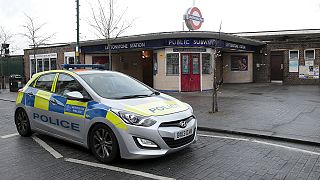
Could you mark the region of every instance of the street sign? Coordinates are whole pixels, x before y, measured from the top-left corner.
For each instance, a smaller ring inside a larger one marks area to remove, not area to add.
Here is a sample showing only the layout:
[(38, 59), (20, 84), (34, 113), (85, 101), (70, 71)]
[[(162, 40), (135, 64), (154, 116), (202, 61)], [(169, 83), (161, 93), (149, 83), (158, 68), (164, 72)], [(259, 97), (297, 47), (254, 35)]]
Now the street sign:
[(185, 23), (189, 30), (196, 30), (200, 29), (201, 26), (204, 21), (204, 18), (203, 18), (200, 10), (196, 7), (191, 7), (193, 8), (189, 8), (184, 16)]

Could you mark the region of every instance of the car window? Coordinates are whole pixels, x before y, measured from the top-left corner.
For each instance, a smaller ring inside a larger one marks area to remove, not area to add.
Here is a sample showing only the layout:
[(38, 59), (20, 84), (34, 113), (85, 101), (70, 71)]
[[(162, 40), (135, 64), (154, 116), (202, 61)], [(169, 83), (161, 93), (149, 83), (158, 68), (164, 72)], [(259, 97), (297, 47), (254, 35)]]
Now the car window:
[(61, 95), (66, 97), (66, 95), (68, 92), (77, 91), (81, 93), (85, 98), (90, 98), (89, 94), (87, 92), (79, 82), (74, 79), (74, 78), (69, 75), (64, 74), (60, 74), (56, 85), (56, 94)]
[(88, 74), (80, 75), (86, 82), (96, 93), (102, 97), (107, 98), (114, 99), (123, 98), (131, 96), (133, 97), (136, 96), (148, 96), (153, 93), (153, 91), (145, 85), (130, 77), (119, 73), (98, 73), (94, 74)]
[(50, 73), (52, 74), (47, 74), (40, 76), (36, 82), (35, 87), (36, 88), (41, 89), (39, 90), (49, 91), (50, 93), (52, 85), (56, 74), (54, 73)]

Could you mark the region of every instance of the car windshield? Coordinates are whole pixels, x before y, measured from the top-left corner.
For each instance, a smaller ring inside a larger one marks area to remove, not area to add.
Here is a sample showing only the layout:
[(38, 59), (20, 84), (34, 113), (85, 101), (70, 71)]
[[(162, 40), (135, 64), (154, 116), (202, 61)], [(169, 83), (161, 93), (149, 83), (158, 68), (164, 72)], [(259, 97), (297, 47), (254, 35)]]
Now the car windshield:
[(156, 94), (152, 89), (132, 78), (123, 74), (117, 73), (97, 73), (93, 74), (86, 74), (80, 75), (86, 82), (96, 93), (102, 97), (110, 99), (122, 99), (137, 98), (148, 97), (153, 95)]

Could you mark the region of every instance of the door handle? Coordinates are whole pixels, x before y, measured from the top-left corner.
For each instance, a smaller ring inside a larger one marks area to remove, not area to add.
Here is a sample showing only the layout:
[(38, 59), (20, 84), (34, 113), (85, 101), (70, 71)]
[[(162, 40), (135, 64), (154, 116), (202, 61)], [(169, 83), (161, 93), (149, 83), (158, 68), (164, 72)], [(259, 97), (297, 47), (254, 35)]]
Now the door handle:
[(31, 92), (26, 93), (30, 96), (34, 96), (35, 95)]
[(54, 99), (50, 99), (50, 102), (53, 104), (57, 104), (57, 101)]
[(280, 68), (282, 71), (283, 67), (283, 64), (281, 64)]

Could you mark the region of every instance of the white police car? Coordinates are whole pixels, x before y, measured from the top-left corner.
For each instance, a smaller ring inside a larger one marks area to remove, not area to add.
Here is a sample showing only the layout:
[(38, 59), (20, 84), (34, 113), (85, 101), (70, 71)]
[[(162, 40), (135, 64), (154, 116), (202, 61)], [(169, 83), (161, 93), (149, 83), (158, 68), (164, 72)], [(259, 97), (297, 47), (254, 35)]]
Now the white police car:
[(19, 91), (16, 101), (15, 122), (18, 131), (21, 136), (29, 136), (34, 132), (44, 133), (49, 135), (76, 143), (90, 149), (98, 160), (107, 163), (112, 161), (120, 155), (122, 158), (131, 159), (139, 159), (157, 157), (179, 150), (191, 144), (196, 139), (197, 121), (194, 116), (191, 106), (165, 94), (158, 92), (136, 80), (121, 73), (109, 71), (79, 69), (74, 71), (62, 70), (56, 70), (39, 73), (34, 75), (24, 88)]

